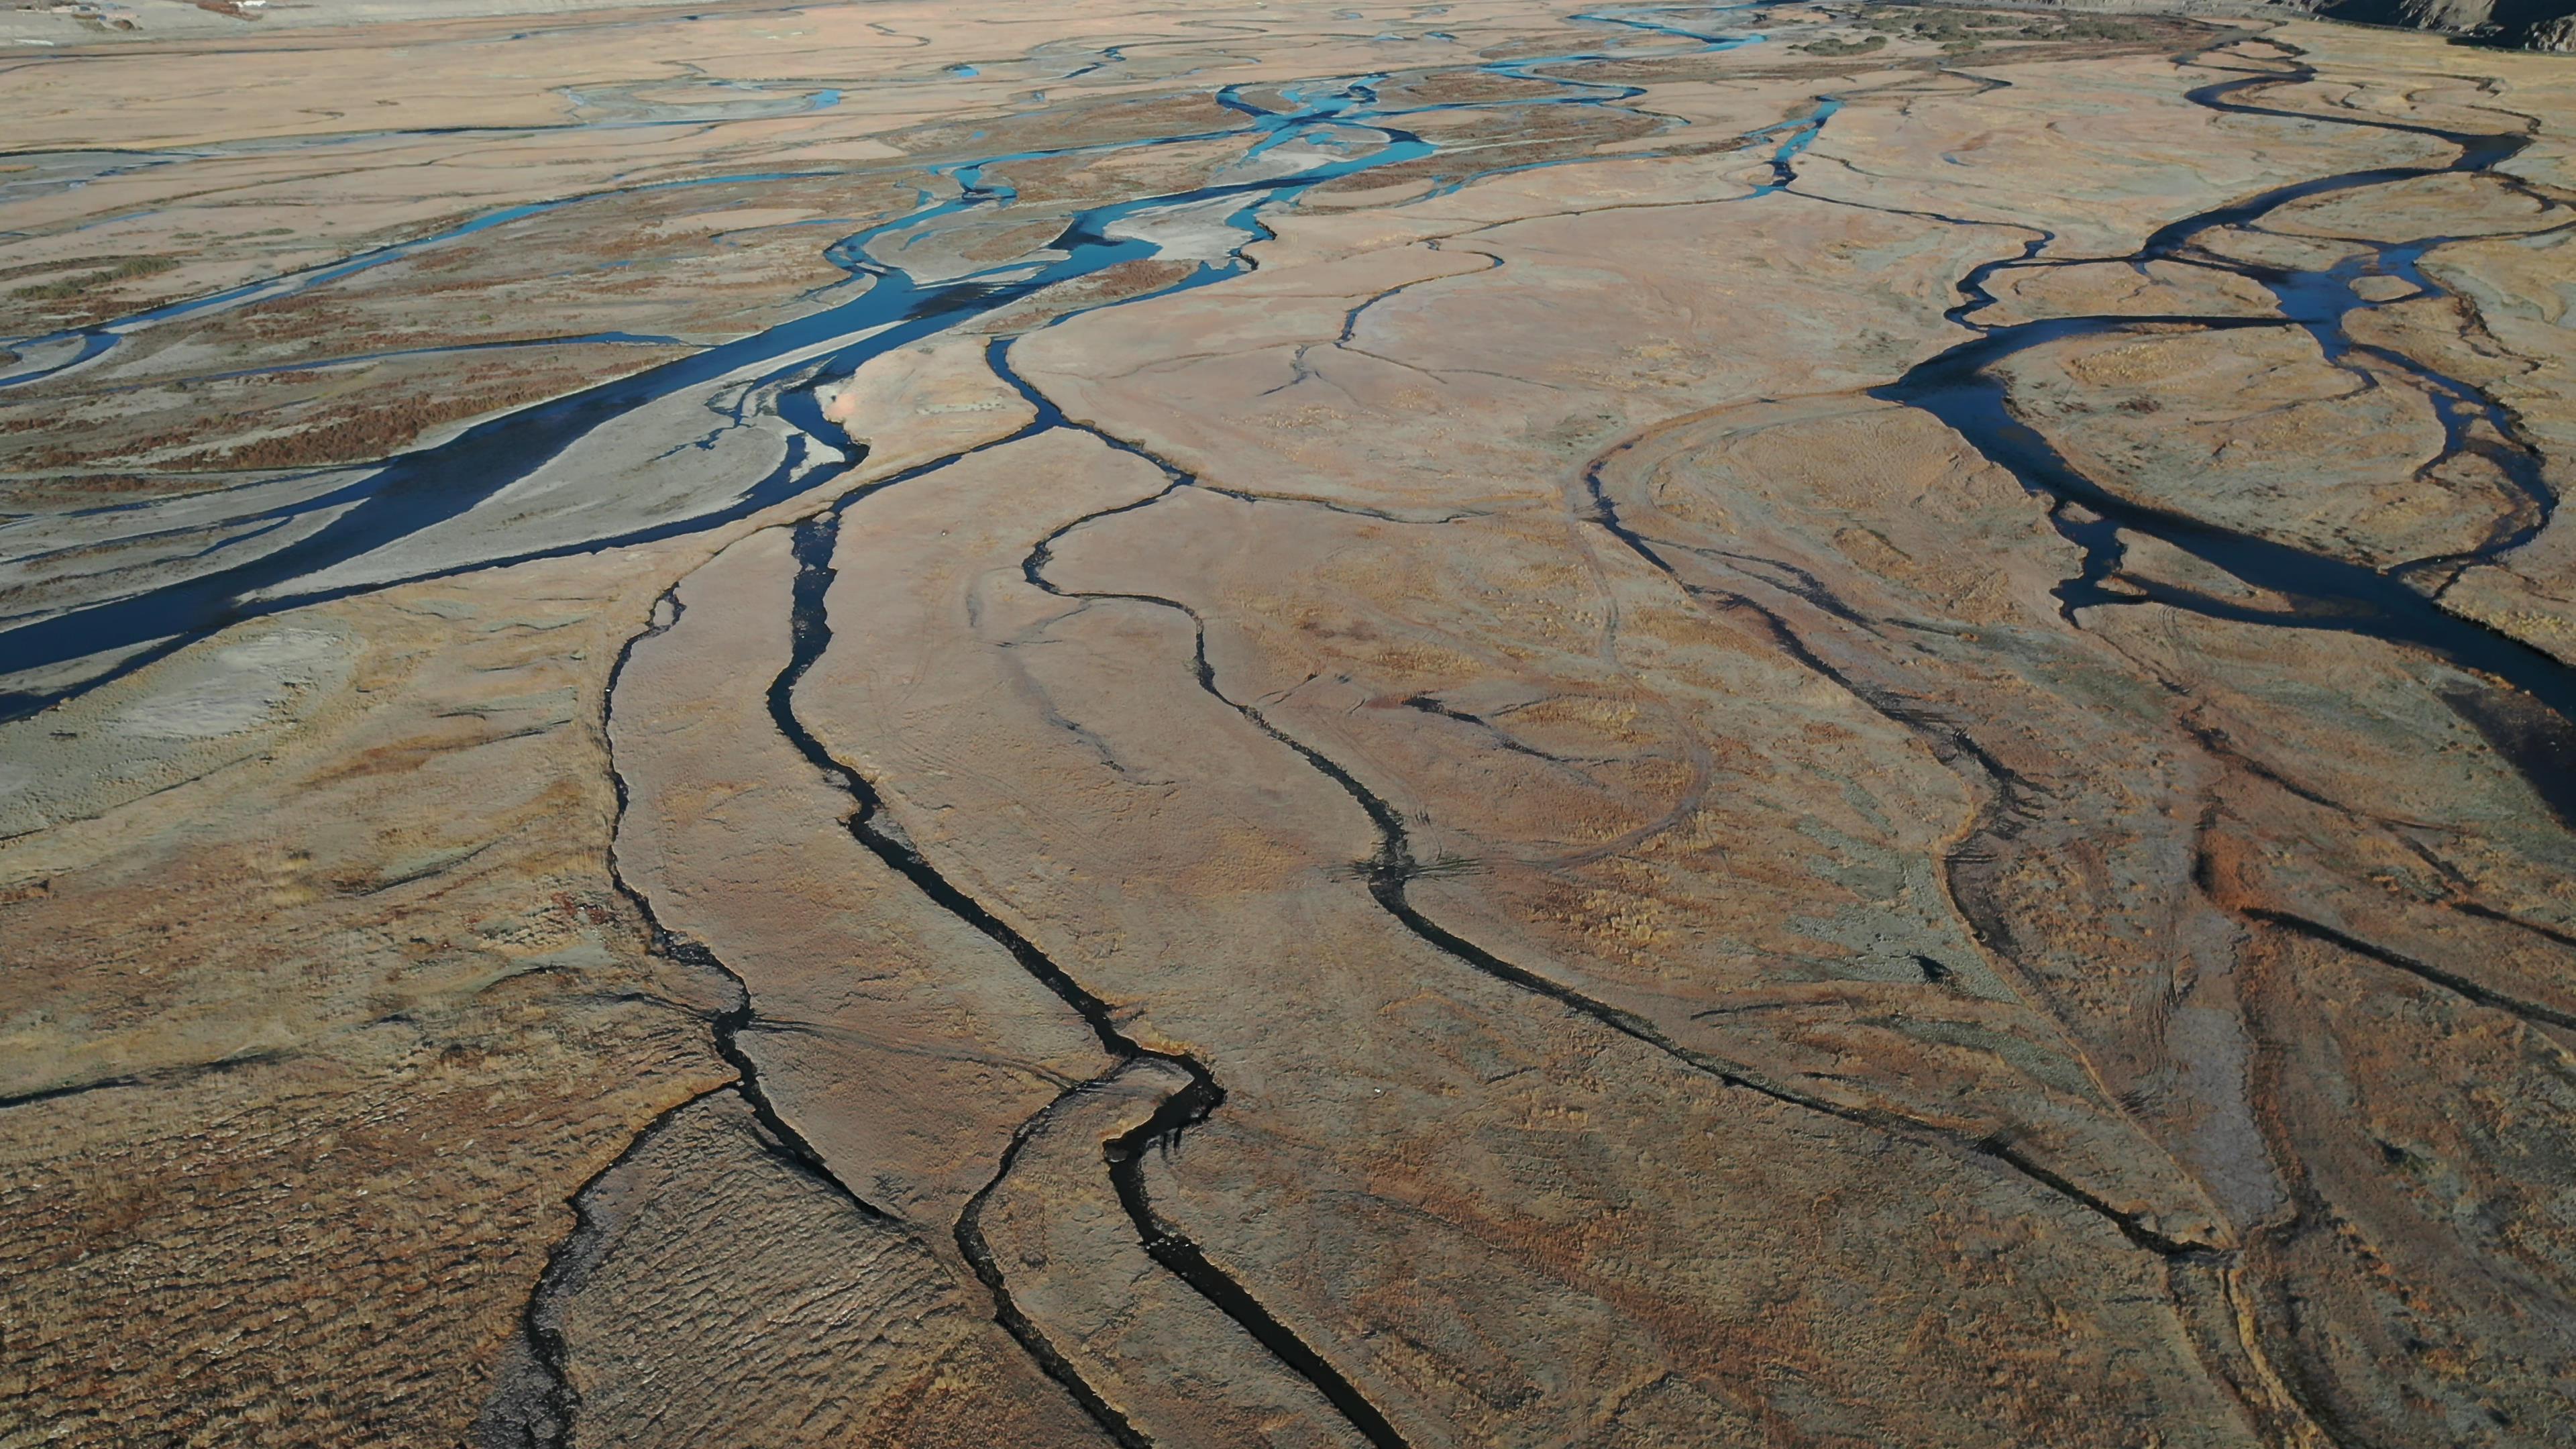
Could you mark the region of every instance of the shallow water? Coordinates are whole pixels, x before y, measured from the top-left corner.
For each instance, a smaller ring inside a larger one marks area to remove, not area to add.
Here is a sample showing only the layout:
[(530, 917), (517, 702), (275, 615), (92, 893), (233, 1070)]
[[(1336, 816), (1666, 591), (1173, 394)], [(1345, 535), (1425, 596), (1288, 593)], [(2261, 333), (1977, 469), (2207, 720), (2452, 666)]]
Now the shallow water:
[[(2278, 116), (2432, 137), (2459, 148), (2447, 164), (2370, 168), (2286, 185), (2165, 225), (2125, 260), (2136, 267), (2162, 262), (2235, 273), (2270, 291), (2284, 320), (2223, 316), (2093, 316), (1988, 326), (1975, 319), (1990, 300), (1985, 285), (2000, 271), (2056, 264), (2039, 258), (2045, 237), (2021, 257), (1978, 268), (1959, 284), (1965, 300), (1951, 315), (1978, 335), (1918, 365), (1874, 395), (1930, 411), (2033, 492), (2059, 502), (2052, 515), (2060, 534), (2084, 550), (2084, 566), (2057, 588), (2063, 614), (2149, 603), (2239, 623), (2367, 637), (2402, 645), (2503, 684), (2540, 706), (2548, 718), (2487, 707), (2474, 686), (2448, 701), (2505, 755), (2561, 820), (2576, 825), (2576, 673), (2545, 652), (2443, 609), (2407, 576), (2492, 558), (2526, 542), (2546, 526), (2556, 501), (2541, 478), (2539, 455), (2508, 410), (2473, 384), (2391, 351), (2355, 344), (2345, 329), (2350, 315), (2393, 303), (2367, 301), (2354, 288), (2363, 276), (2395, 277), (2425, 296), (2447, 295), (2417, 264), (2442, 237), (2369, 245), (2363, 254), (2323, 269), (2304, 270), (2228, 260), (2200, 247), (2199, 240), (2223, 229), (2246, 227), (2299, 200), (2446, 173), (2490, 174), (2529, 144), (2523, 135), (2455, 132), (2374, 119), (2283, 111), (2236, 99), (2243, 94), (2307, 79), (2312, 70), (2295, 60), (2274, 71), (2218, 82), (2189, 92), (2192, 102), (2225, 113)], [(2178, 325), (2207, 329), (2298, 326), (2315, 339), (2328, 362), (2351, 368), (2354, 353), (2423, 385), (2445, 430), (2444, 451), (2420, 473), (2469, 451), (2492, 461), (2525, 502), (2475, 550), (2378, 569), (2129, 500), (2087, 476), (2013, 413), (1997, 366), (2013, 355), (2046, 344)], [(2156, 538), (2283, 602), (2276, 607), (2239, 603), (2119, 571), (2129, 534)]]
[[(796, 429), (787, 460), (751, 487), (710, 498), (689, 518), (479, 559), (468, 568), (637, 543), (703, 529), (820, 487), (850, 464), (816, 463), (844, 446), (840, 430), (824, 420), (814, 390), (847, 377), (872, 358), (979, 319), (1055, 285), (1158, 254), (1154, 243), (1119, 234), (1121, 221), (1176, 206), (1240, 199), (1225, 221), (1240, 237), (1227, 253), (1151, 296), (1210, 283), (1249, 269), (1242, 249), (1266, 235), (1258, 215), (1327, 182), (1437, 154), (1437, 145), (1398, 126), (1407, 110), (1380, 103), (1385, 73), (1317, 80), (1275, 89), (1285, 107), (1258, 106), (1229, 86), (1214, 95), (1245, 124), (1087, 147), (1006, 152), (931, 168), (954, 194), (929, 198), (911, 214), (831, 243), (824, 256), (870, 284), (860, 295), (749, 336), (608, 383), (483, 422), (444, 442), (400, 455), (352, 483), (246, 522), (274, 525), (300, 515), (346, 510), (297, 542), (227, 568), (0, 632), (0, 675), (73, 664), (93, 656), (125, 656), (70, 684), (0, 696), (0, 718), (24, 717), (239, 620), (383, 585), (299, 588), (299, 583), (459, 517), (644, 406), (694, 390), (720, 389), (745, 401), (718, 403), (719, 431), (772, 415)], [(1130, 199), (1080, 212), (1046, 254), (934, 282), (919, 279), (885, 255), (957, 218), (1006, 211), (1018, 197), (994, 170), (1047, 157), (1141, 150), (1234, 135), (1250, 138), (1253, 157), (1300, 140), (1312, 162), (1288, 172)], [(143, 327), (299, 292), (520, 219), (594, 199), (584, 196), (504, 208), (449, 230), (293, 275), (176, 303), (35, 346), (77, 346), (76, 357), (29, 367), (0, 384), (58, 375), (103, 356), (121, 336)], [(1475, 105), (1492, 111), (1547, 104), (1613, 106), (1638, 94), (1635, 88), (1555, 78), (1549, 66), (1733, 48), (1760, 40), (1683, 29), (1656, 17), (1716, 15), (1717, 9), (1688, 8), (1583, 12), (1574, 19), (1690, 44), (1476, 63), (1468, 69), (1557, 85), (1561, 95)], [(1785, 127), (1775, 163), (1783, 167), (1832, 112), (1828, 108)], [(806, 173), (769, 173), (662, 184), (682, 187), (808, 178)]]

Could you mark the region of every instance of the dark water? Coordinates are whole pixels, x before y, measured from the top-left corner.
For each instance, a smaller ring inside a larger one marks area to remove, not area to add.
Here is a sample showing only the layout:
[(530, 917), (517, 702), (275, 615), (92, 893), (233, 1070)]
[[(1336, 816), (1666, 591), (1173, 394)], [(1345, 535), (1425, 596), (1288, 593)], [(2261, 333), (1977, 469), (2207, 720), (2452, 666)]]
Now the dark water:
[[(2083, 567), (2057, 590), (2064, 613), (2150, 603), (2211, 617), (2280, 628), (2359, 636), (2395, 643), (2488, 678), (2519, 699), (2481, 700), (2473, 689), (2450, 701), (2509, 760), (2561, 820), (2576, 825), (2576, 673), (2542, 651), (2442, 610), (2408, 578), (2496, 556), (2527, 541), (2545, 527), (2557, 503), (2541, 477), (2540, 458), (2510, 411), (2481, 389), (2407, 357), (2351, 340), (2346, 319), (2378, 305), (2354, 291), (2362, 277), (2396, 277), (2427, 297), (2445, 293), (2418, 265), (2440, 237), (2377, 245), (2323, 270), (2306, 270), (2232, 261), (2201, 245), (2216, 231), (2251, 226), (2293, 203), (2446, 173), (2490, 174), (2529, 144), (2522, 133), (2477, 133), (2265, 107), (2239, 97), (2310, 78), (2312, 68), (2291, 60), (2272, 71), (2225, 80), (2189, 92), (2192, 102), (2222, 113), (2299, 119), (2432, 138), (2458, 149), (2449, 163), (2365, 169), (2279, 187), (2163, 226), (2126, 260), (2136, 266), (2164, 262), (2229, 272), (2256, 281), (2273, 295), (2284, 318), (2092, 316), (1992, 326), (1977, 322), (1996, 272), (2046, 264), (2030, 254), (1982, 266), (1963, 280), (1953, 318), (1978, 335), (1913, 368), (1873, 395), (1930, 411), (2034, 492), (2064, 504), (2051, 514), (2060, 533), (2084, 551)], [(2029, 349), (2066, 340), (2177, 326), (2219, 329), (2285, 326), (2306, 330), (2335, 365), (2357, 367), (2362, 360), (2422, 385), (2446, 431), (2442, 462), (2472, 452), (2495, 465), (2522, 500), (2477, 550), (2378, 569), (2125, 499), (2086, 475), (2011, 412), (1997, 365)], [(2119, 572), (2128, 535), (2158, 539), (2283, 602), (2277, 607), (2247, 604)]]

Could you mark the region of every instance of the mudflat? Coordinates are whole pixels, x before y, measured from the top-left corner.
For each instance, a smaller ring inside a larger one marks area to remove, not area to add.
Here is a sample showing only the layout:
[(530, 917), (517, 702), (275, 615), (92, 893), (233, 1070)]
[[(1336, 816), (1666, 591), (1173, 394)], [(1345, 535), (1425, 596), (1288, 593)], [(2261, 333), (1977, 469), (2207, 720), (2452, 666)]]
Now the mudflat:
[(208, 15), (0, 60), (0, 1445), (2295, 1446), (2562, 1445), (2576, 1398), (2576, 540), (2556, 510), (2576, 467), (2576, 62), (2319, 23), (1812, 5), (986, 3)]

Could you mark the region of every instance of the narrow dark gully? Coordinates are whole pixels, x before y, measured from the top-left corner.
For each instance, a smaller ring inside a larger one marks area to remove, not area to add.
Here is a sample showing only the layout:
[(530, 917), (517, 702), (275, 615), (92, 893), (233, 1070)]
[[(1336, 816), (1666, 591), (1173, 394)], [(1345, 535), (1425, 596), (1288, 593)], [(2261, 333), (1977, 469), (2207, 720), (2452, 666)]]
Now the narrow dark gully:
[[(646, 895), (625, 878), (613, 841), (608, 864), (617, 889), (633, 904), (649, 927), (654, 953), (719, 977), (730, 986), (734, 1000), (709, 1020), (717, 1052), (738, 1074), (737, 1088), (753, 1110), (756, 1120), (776, 1141), (782, 1155), (804, 1173), (827, 1186), (865, 1216), (881, 1224), (902, 1227), (901, 1219), (867, 1201), (841, 1181), (803, 1134), (786, 1121), (762, 1087), (758, 1065), (740, 1045), (740, 1034), (756, 1017), (755, 1005), (746, 981), (705, 946), (665, 929)], [(668, 631), (684, 612), (677, 583), (656, 602), (656, 621), (648, 630), (627, 640), (611, 670), (603, 697), (601, 736), (608, 739), (617, 686), (639, 645)], [(611, 776), (615, 791), (617, 820), (622, 827), (631, 806), (629, 787), (612, 760)]]
[[(768, 687), (769, 712), (777, 728), (805, 759), (850, 796), (856, 808), (842, 823), (864, 847), (938, 905), (1000, 946), (1087, 1025), (1105, 1051), (1125, 1064), (1151, 1060), (1179, 1070), (1189, 1083), (1165, 1099), (1145, 1122), (1104, 1144), (1109, 1180), (1148, 1255), (1247, 1333), (1282, 1365), (1312, 1386), (1349, 1425), (1376, 1449), (1408, 1449), (1408, 1441), (1350, 1379), (1205, 1254), (1190, 1237), (1155, 1213), (1145, 1184), (1144, 1161), (1149, 1150), (1175, 1151), (1184, 1130), (1206, 1120), (1224, 1101), (1223, 1088), (1195, 1056), (1147, 1049), (1119, 1029), (1113, 1009), (1023, 935), (939, 872), (885, 821), (883, 799), (860, 769), (836, 757), (803, 723), (793, 706), (796, 685), (832, 643), (827, 604), (841, 514), (836, 508), (797, 525), (793, 548), (799, 567), (792, 590), (792, 659)], [(1004, 1180), (1030, 1134), (1055, 1110), (1053, 1105), (1017, 1133), (994, 1179), (972, 1199), (954, 1228), (959, 1248), (994, 1295), (998, 1320), (1122, 1445), (1147, 1442), (1143, 1433), (1089, 1384), (1012, 1299), (1005, 1276), (979, 1229), (983, 1207)]]
[(1356, 871), (1375, 903), (1416, 939), (1480, 974), (1550, 1000), (1722, 1083), (1788, 1105), (1868, 1127), (1875, 1131), (1959, 1149), (1992, 1160), (2108, 1221), (2127, 1241), (2161, 1258), (2178, 1262), (2209, 1261), (2221, 1251), (2212, 1245), (2162, 1233), (2142, 1214), (2121, 1209), (2033, 1159), (2009, 1141), (1993, 1137), (1965, 1139), (1890, 1112), (1850, 1107), (1789, 1090), (1681, 1043), (1643, 1016), (1612, 1005), (1538, 971), (1513, 963), (1435, 922), (1410, 901), (1406, 887), (1429, 869), (1416, 855), (1399, 811), (1342, 765), (1271, 722), (1260, 710), (1223, 693), (1208, 655), (1206, 620), (1179, 600), (1143, 593), (1067, 589), (1045, 576), (1055, 541), (1097, 520), (1148, 506), (1177, 488), (1202, 486), (1195, 477), (1152, 451), (1065, 416), (1008, 366), (1003, 347), (994, 349), (994, 368), (1063, 426), (1092, 434), (1114, 449), (1147, 460), (1163, 471), (1170, 485), (1160, 493), (1069, 521), (1040, 540), (1023, 560), (1022, 574), (1032, 585), (1058, 597), (1089, 600), (1123, 600), (1172, 610), (1189, 619), (1194, 632), (1193, 672), (1200, 689), (1298, 756), (1347, 795), (1366, 815), (1378, 835), (1377, 850)]
[[(485, 1446), (520, 1442), (532, 1449), (551, 1449), (567, 1442), (580, 1407), (569, 1373), (570, 1347), (553, 1316), (600, 1250), (600, 1227), (589, 1206), (594, 1191), (626, 1167), (674, 1118), (718, 1094), (736, 1092), (751, 1110), (766, 1147), (789, 1169), (822, 1186), (867, 1220), (912, 1237), (910, 1225), (855, 1193), (830, 1167), (808, 1140), (783, 1117), (762, 1086), (757, 1064), (741, 1046), (740, 1035), (757, 1017), (748, 984), (710, 950), (663, 927), (647, 895), (625, 878), (613, 833), (607, 863), (613, 885), (642, 917), (653, 954), (691, 967), (726, 984), (732, 999), (707, 1019), (716, 1053), (736, 1073), (733, 1081), (670, 1106), (634, 1135), (619, 1155), (579, 1187), (568, 1204), (575, 1215), (574, 1231), (554, 1246), (520, 1314), (522, 1343), (537, 1371), (538, 1385), (490, 1406), (476, 1432)], [(676, 583), (656, 600), (648, 628), (627, 640), (610, 670), (602, 700), (599, 736), (610, 741), (617, 687), (638, 646), (667, 632), (685, 612)], [(616, 803), (614, 828), (622, 829), (632, 804), (628, 785), (611, 754), (610, 776)]]

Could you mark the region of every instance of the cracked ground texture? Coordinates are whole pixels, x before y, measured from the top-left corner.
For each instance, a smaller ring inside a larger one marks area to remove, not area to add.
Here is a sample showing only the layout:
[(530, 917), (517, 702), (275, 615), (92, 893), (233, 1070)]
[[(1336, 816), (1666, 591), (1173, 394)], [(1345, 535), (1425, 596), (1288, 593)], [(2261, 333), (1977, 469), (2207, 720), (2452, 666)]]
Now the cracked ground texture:
[(2307, 22), (2064, 19), (1895, 7), (994, 3), (389, 17), (264, 48), (189, 38), (9, 57), (0, 257), (0, 1449), (40, 1445), (1992, 1446), (2545, 1449), (2576, 1423), (2576, 561), (2555, 504), (2576, 465), (2576, 74), (2566, 63)]

